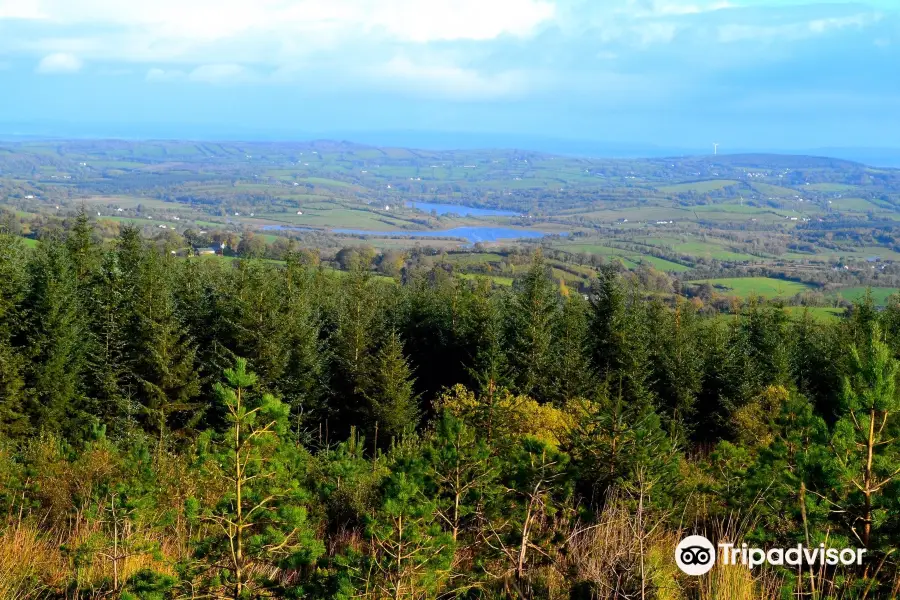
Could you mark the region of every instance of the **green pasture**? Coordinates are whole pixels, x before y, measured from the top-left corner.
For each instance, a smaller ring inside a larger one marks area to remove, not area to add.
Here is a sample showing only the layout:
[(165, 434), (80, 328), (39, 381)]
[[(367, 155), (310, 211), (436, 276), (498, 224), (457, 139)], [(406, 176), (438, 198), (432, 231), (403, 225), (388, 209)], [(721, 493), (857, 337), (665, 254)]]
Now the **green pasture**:
[(676, 194), (693, 192), (701, 194), (719, 190), (729, 186), (741, 183), (734, 180), (724, 180), (718, 179), (716, 180), (711, 180), (681, 183), (672, 185), (656, 186), (659, 191), (670, 194)]
[(713, 286), (714, 292), (725, 295), (732, 295), (744, 298), (755, 296), (767, 298), (773, 298), (777, 297), (786, 298), (811, 289), (812, 286), (796, 282), (764, 277), (748, 277), (744, 278), (722, 278), (685, 282), (690, 285), (708, 283)]
[(830, 297), (839, 297), (851, 301), (856, 301), (861, 300), (865, 297), (867, 290), (871, 289), (871, 292), (874, 303), (879, 306), (886, 306), (887, 300), (891, 295), (896, 294), (900, 291), (896, 288), (882, 287), (876, 287), (868, 288), (860, 286), (854, 287), (839, 289), (829, 293)]

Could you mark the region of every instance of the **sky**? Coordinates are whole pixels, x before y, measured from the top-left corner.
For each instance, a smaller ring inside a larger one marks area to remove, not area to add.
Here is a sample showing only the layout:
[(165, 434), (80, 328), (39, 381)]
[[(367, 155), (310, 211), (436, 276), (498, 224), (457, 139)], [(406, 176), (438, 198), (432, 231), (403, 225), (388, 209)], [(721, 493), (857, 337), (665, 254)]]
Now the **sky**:
[(771, 150), (830, 147), (900, 148), (900, 2), (894, 0), (850, 2), (787, 0), (155, 0), (146, 3), (117, 0), (0, 0), (0, 134), (155, 138), (300, 139), (323, 137), (422, 141), (468, 136), (491, 146), (526, 138), (681, 148), (710, 147)]

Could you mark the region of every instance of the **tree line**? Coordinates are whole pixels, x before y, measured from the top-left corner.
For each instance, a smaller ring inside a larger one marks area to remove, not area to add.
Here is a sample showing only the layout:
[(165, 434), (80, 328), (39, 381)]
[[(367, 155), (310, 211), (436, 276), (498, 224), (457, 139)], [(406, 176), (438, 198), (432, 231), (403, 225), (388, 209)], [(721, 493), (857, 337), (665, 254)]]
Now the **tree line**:
[[(205, 598), (747, 598), (751, 597), (886, 598), (898, 594), (898, 531), (900, 303), (879, 311), (864, 300), (840, 323), (789, 318), (779, 306), (752, 303), (727, 317), (707, 318), (687, 300), (671, 306), (641, 287), (639, 279), (612, 266), (600, 268), (588, 294), (573, 293), (554, 281), (539, 251), (532, 256), (530, 270), (511, 290), (455, 278), (446, 266), (403, 267), (395, 283), (373, 275), (371, 252), (348, 252), (345, 272), (327, 272), (307, 253), (288, 253), (285, 264), (177, 256), (125, 226), (113, 242), (100, 242), (84, 213), (68, 229), (26, 249), (15, 236), (0, 234), (0, 584), (0, 598), (42, 597)], [(718, 569), (704, 579), (678, 573), (671, 555), (679, 539), (691, 531), (719, 540), (778, 545), (849, 545), (868, 549), (862, 567), (776, 568), (753, 573)]]

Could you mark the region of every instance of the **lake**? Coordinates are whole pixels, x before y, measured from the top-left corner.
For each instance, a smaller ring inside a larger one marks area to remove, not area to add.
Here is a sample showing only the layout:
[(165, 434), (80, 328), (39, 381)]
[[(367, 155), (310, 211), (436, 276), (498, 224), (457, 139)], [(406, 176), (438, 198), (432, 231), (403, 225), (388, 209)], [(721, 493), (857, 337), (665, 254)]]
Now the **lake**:
[(260, 228), (261, 230), (270, 231), (315, 231), (317, 230), (312, 228), (306, 227), (295, 226), (275, 225), (267, 225)]
[(394, 236), (427, 237), (451, 237), (467, 239), (470, 243), (485, 242), (492, 242), (509, 239), (528, 238), (541, 238), (552, 233), (533, 230), (514, 229), (506, 227), (475, 226), (473, 227), (460, 227), (437, 231), (374, 231), (354, 229), (332, 229), (331, 232), (338, 233), (361, 235)]
[(452, 213), (462, 216), (519, 216), (519, 213), (511, 211), (492, 209), (485, 209), (460, 205), (447, 204), (423, 202), (411, 202), (407, 201), (405, 206), (414, 208), (423, 212), (430, 213), (433, 211), (440, 215)]

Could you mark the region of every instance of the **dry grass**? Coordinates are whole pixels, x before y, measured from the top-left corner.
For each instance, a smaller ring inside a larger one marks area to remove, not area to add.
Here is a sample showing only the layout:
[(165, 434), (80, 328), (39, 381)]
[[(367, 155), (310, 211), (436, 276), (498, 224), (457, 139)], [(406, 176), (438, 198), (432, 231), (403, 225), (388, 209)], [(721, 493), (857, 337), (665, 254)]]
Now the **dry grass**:
[(9, 527), (0, 533), (0, 600), (23, 600), (41, 597), (46, 591), (55, 587), (65, 580), (66, 562), (60, 551), (58, 542), (40, 535), (36, 528), (25, 526)]
[[(99, 524), (83, 521), (70, 531), (63, 534), (44, 533), (34, 524), (27, 522), (17, 523), (0, 530), (0, 600), (25, 600), (39, 597), (70, 587), (81, 589), (101, 589), (110, 587), (114, 570), (112, 560), (101, 556), (101, 552), (109, 552), (110, 548), (98, 548), (96, 542), (102, 534)], [(166, 540), (154, 540), (142, 537), (140, 532), (132, 532), (132, 541), (149, 542), (161, 549), (157, 553), (137, 552), (118, 561), (120, 583), (142, 569), (151, 569), (161, 573), (172, 574), (174, 545)], [(91, 548), (95, 550), (75, 555), (63, 549)]]

